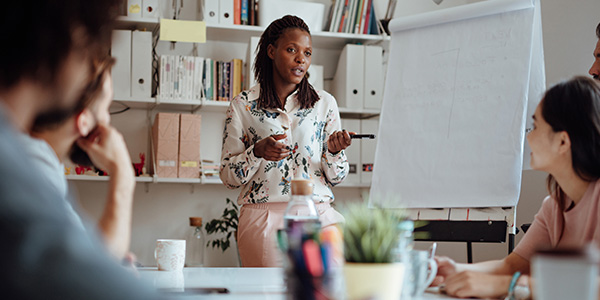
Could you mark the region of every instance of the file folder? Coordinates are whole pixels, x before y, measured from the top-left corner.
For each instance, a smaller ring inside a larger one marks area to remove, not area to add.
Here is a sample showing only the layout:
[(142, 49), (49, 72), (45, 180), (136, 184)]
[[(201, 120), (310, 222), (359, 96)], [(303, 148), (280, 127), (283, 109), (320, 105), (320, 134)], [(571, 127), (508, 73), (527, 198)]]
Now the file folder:
[(381, 105), (383, 98), (383, 49), (379, 46), (365, 46), (364, 67), (364, 108), (373, 109), (381, 109)]
[[(361, 183), (370, 184), (372, 179), (374, 159), (376, 150), (377, 139), (369, 140), (361, 140), (361, 149), (360, 153), (361, 157)], [(378, 133), (379, 119), (364, 119), (360, 120), (361, 124), (361, 133), (375, 133), (377, 137), (379, 137)]]
[(151, 97), (151, 90), (152, 84), (151, 80), (152, 70), (152, 33), (145, 31), (132, 31), (131, 58), (131, 97), (138, 98), (147, 98)]
[(207, 24), (219, 24), (219, 18), (220, 14), (219, 12), (220, 0), (204, 0), (203, 3), (204, 3), (203, 12), (203, 19), (206, 23)]
[(323, 74), (324, 70), (324, 66), (311, 64), (308, 70), (309, 78), (309, 83), (317, 90), (324, 90), (324, 79)]
[(233, 13), (234, 9), (234, 0), (220, 0), (219, 3), (219, 24), (222, 25), (234, 25), (234, 17)]
[(195, 114), (179, 114), (179, 144), (178, 167), (178, 178), (200, 178), (200, 154), (201, 132), (201, 115)]
[(253, 69), (254, 64), (256, 59), (256, 53), (259, 41), (260, 41), (260, 37), (251, 37), (250, 40), (250, 44), (248, 54), (249, 52), (248, 61), (248, 69), (247, 73), (248, 81), (248, 85), (247, 87), (248, 89), (252, 87), (257, 84), (257, 83)]
[(159, 14), (158, 9), (158, 0), (143, 0), (142, 2), (143, 6), (142, 15), (143, 18), (158, 18)]
[[(358, 140), (354, 139), (349, 147), (344, 150), (348, 160), (349, 167), (349, 171), (344, 183), (353, 185), (361, 183), (361, 146), (362, 140)], [(357, 119), (341, 119), (342, 127), (348, 131), (360, 133), (361, 131), (361, 120)]]
[(131, 97), (131, 54), (132, 32), (128, 30), (113, 30), (111, 50), (111, 54), (116, 60), (116, 62), (112, 69), (114, 95), (115, 99), (127, 99)]
[(339, 107), (360, 109), (363, 108), (364, 86), (364, 79), (365, 69), (364, 64), (365, 48), (361, 45), (348, 44), (343, 49), (338, 63), (332, 86), (332, 93), (336, 99)]

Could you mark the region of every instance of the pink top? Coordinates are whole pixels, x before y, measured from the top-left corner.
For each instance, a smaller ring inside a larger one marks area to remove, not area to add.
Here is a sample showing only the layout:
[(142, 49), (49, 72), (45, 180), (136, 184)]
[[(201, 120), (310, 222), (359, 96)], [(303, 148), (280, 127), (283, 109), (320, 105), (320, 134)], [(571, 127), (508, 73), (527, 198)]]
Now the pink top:
[[(593, 241), (600, 247), (600, 180), (590, 183), (580, 202), (570, 210), (566, 212), (561, 211), (556, 202), (551, 196), (546, 197), (531, 226), (514, 251), (517, 255), (529, 260), (538, 248), (579, 247), (583, 246), (587, 243)], [(570, 204), (572, 199), (566, 198), (567, 208)]]

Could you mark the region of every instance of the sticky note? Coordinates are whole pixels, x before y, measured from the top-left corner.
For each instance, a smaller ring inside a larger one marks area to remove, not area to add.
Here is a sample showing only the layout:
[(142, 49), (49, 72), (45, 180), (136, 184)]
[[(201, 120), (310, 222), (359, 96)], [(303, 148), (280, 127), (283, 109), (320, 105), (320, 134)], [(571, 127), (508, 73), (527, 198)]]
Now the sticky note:
[(206, 43), (206, 25), (204, 21), (188, 21), (180, 20), (160, 19), (160, 40), (180, 42)]

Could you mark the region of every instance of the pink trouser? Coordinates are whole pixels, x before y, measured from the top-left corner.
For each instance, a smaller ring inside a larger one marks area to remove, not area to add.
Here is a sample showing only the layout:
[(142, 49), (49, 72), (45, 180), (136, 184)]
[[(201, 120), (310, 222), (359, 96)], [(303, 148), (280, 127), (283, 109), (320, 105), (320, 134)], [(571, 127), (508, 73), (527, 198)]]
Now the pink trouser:
[[(282, 255), (277, 246), (276, 233), (278, 229), (283, 229), (283, 218), (287, 204), (286, 202), (275, 202), (273, 203), (251, 204), (245, 204), (241, 207), (239, 220), (237, 237), (239, 253), (241, 259), (242, 267), (281, 267), (283, 263)], [(320, 217), (321, 227), (333, 226), (337, 223), (345, 222), (343, 216), (327, 203), (318, 203), (316, 206)]]

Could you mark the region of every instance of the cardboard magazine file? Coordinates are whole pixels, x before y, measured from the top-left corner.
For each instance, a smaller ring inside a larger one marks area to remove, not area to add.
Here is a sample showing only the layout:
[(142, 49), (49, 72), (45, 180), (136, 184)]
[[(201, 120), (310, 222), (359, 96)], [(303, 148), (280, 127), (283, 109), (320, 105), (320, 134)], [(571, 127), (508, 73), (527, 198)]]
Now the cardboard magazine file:
[(178, 164), (179, 144), (179, 114), (173, 113), (158, 113), (155, 118), (152, 132), (153, 136), (154, 158), (154, 173), (159, 177), (165, 177), (176, 178), (178, 173), (177, 168)]
[(180, 114), (179, 133), (179, 145), (178, 168), (178, 177), (183, 178), (200, 178), (200, 146), (201, 124), (201, 116), (193, 114)]

